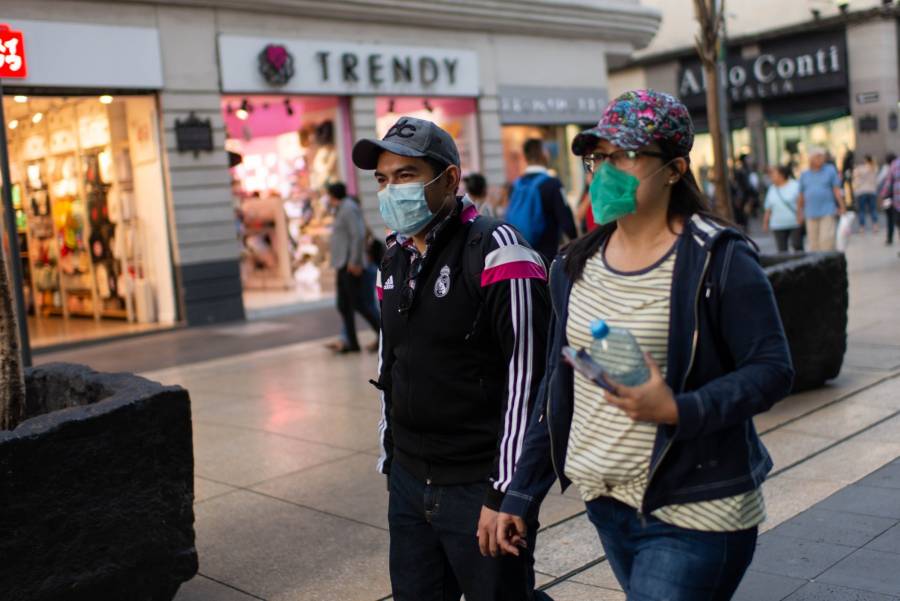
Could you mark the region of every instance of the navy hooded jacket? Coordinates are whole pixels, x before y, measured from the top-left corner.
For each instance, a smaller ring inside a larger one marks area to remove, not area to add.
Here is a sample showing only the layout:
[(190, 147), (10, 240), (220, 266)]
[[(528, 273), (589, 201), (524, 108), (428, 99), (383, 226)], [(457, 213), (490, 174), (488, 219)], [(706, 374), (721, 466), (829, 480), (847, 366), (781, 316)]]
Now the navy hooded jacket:
[[(697, 214), (688, 221), (679, 240), (672, 287), (666, 379), (675, 396), (679, 418), (678, 425), (659, 425), (651, 458), (648, 484), (640, 512), (646, 515), (663, 506), (723, 498), (759, 488), (773, 464), (754, 427), (752, 416), (764, 412), (790, 392), (793, 378), (791, 357), (772, 289), (754, 251), (740, 233)], [(561, 359), (561, 348), (567, 345), (566, 327), (572, 283), (564, 272), (564, 254), (556, 259), (550, 273), (551, 300), (553, 305), (545, 373), (519, 461), (502, 506), (504, 512), (520, 516), (533, 516), (556, 478), (565, 490), (570, 483), (564, 472), (574, 402), (572, 368)]]

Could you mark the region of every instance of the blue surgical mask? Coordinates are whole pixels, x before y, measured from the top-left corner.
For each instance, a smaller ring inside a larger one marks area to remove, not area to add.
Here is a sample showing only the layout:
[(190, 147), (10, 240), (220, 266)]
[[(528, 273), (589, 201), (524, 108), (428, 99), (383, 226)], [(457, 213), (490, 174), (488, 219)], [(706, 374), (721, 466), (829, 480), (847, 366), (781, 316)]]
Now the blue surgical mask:
[(425, 228), (434, 216), (427, 204), (425, 191), (426, 187), (439, 179), (444, 174), (442, 173), (429, 182), (417, 182), (405, 184), (389, 184), (377, 193), (381, 214), (387, 226), (399, 234), (408, 236), (417, 234)]

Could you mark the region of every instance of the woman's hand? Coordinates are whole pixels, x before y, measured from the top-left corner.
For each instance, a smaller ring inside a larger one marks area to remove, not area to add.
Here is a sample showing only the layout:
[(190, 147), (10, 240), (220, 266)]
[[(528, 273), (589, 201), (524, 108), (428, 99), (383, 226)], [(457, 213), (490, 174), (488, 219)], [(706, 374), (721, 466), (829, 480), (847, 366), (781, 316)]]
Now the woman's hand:
[(678, 423), (678, 410), (672, 391), (666, 383), (659, 367), (649, 353), (645, 353), (645, 360), (650, 372), (650, 377), (647, 382), (635, 387), (627, 387), (607, 379), (614, 392), (607, 392), (605, 398), (611, 404), (619, 408), (633, 420), (674, 425)]
[(501, 512), (497, 519), (496, 539), (502, 553), (517, 556), (520, 554), (519, 547), (526, 548), (527, 527), (524, 520), (520, 517), (513, 515)]

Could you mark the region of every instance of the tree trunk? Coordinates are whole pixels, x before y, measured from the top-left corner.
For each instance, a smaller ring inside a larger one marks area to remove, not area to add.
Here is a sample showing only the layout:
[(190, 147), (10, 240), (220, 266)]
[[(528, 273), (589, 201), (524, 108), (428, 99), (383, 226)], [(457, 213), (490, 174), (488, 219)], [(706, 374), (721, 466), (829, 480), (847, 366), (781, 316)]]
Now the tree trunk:
[(721, 112), (723, 108), (720, 104), (719, 90), (722, 83), (718, 63), (722, 32), (724, 22), (725, 0), (694, 0), (695, 16), (700, 26), (696, 41), (697, 52), (703, 66), (706, 80), (707, 117), (710, 133), (713, 143), (715, 186), (714, 211), (721, 216), (733, 221), (734, 217), (729, 185), (730, 177), (721, 124)]
[[(20, 342), (11, 279), (6, 257), (19, 260), (11, 254), (14, 249), (6, 246), (0, 236), (0, 250), (7, 251), (0, 254), (0, 430), (12, 430), (24, 419), (26, 394), (20, 349)], [(16, 240), (11, 240), (10, 246), (14, 245)]]
[(716, 63), (709, 65), (704, 63), (704, 68), (707, 84), (706, 94), (707, 102), (707, 117), (713, 145), (715, 185), (714, 209), (718, 215), (733, 221), (734, 217), (729, 184), (730, 176), (722, 132), (718, 89), (721, 84), (719, 69)]

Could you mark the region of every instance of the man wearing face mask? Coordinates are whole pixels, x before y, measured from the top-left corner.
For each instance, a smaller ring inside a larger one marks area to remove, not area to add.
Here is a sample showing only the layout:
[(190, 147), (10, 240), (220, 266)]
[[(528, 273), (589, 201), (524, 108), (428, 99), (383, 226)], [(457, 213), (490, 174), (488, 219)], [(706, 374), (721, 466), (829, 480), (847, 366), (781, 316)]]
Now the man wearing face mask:
[(497, 557), (496, 514), (510, 482), (542, 375), (549, 311), (545, 264), (509, 225), (480, 215), (469, 199), (456, 196), (460, 180), (459, 154), (451, 136), (432, 122), (402, 117), (381, 140), (361, 139), (352, 150), (357, 168), (375, 171), (381, 214), (392, 231), (380, 272), (378, 292), (382, 302), (381, 357), (379, 379), (383, 412), (380, 428), (382, 452), (377, 469), (388, 475), (391, 581), (396, 601), (465, 597), (469, 601), (547, 599), (534, 591), (533, 534), (527, 541), (528, 551), (519, 557)]

